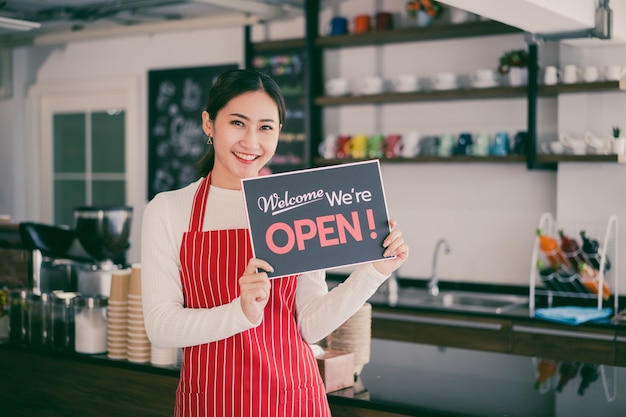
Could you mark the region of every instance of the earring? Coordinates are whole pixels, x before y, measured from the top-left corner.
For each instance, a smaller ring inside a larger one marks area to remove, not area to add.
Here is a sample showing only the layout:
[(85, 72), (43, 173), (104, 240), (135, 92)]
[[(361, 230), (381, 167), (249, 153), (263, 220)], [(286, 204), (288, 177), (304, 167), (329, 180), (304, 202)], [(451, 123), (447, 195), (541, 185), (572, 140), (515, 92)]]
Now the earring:
[(207, 144), (212, 145), (213, 143), (213, 138), (210, 136), (208, 136)]

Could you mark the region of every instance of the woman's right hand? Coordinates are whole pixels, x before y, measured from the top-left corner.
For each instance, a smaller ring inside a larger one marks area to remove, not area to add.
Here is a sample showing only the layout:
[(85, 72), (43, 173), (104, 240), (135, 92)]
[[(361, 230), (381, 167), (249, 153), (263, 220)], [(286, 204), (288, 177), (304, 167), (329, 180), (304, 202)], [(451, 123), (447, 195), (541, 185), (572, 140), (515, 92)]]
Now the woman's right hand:
[(251, 258), (247, 265), (243, 275), (239, 278), (240, 294), (242, 310), (249, 321), (256, 324), (261, 318), (264, 309), (268, 301), (271, 287), (270, 281), (265, 271), (273, 272), (273, 268), (266, 261), (256, 258)]

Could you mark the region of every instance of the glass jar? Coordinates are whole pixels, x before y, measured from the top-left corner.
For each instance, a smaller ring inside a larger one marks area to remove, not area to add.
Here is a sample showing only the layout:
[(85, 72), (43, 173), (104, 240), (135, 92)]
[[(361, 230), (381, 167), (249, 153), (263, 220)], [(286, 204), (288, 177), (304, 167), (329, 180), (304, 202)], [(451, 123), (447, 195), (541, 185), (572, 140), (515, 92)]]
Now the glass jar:
[(50, 329), (50, 294), (46, 293), (37, 294), (31, 293), (28, 297), (28, 345), (35, 347), (40, 347), (49, 346), (51, 334)]
[(107, 349), (107, 312), (108, 298), (103, 296), (81, 296), (76, 299), (75, 310), (75, 352), (90, 354), (106, 353)]
[(74, 347), (74, 319), (75, 315), (74, 308), (74, 303), (78, 293), (58, 291), (53, 293), (51, 324), (52, 331), (51, 344), (54, 349), (64, 351), (73, 351)]
[(23, 346), (27, 344), (28, 327), (28, 303), (29, 291), (25, 289), (15, 289), (10, 292), (9, 296), (10, 338), (10, 342), (15, 345)]

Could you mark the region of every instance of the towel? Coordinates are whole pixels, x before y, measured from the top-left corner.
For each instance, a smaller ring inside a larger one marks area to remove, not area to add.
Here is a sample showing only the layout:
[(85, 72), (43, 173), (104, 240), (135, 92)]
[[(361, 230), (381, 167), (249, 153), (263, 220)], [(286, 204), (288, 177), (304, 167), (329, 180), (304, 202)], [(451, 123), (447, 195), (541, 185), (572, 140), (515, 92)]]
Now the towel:
[(608, 317), (612, 312), (612, 308), (605, 308), (599, 309), (595, 307), (587, 307), (565, 306), (563, 307), (541, 308), (535, 310), (535, 317), (551, 321), (553, 321), (570, 325), (576, 325), (587, 322), (589, 321)]

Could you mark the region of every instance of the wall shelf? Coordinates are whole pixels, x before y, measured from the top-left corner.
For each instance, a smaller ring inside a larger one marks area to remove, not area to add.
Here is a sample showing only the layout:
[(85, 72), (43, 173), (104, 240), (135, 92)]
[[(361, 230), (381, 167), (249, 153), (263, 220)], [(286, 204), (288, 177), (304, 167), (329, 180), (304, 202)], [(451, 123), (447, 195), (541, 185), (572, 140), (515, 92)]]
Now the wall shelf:
[(361, 34), (352, 34), (327, 36), (316, 38), (315, 45), (326, 48), (337, 48), (391, 44), (409, 42), (475, 37), (523, 33), (520, 29), (494, 21), (481, 21), (456, 24), (436, 24), (426, 27), (417, 27), (403, 28), (377, 32), (373, 32)]
[[(430, 156), (420, 156), (413, 158), (380, 158), (379, 161), (383, 164), (403, 164), (408, 163), (412, 164), (421, 163), (509, 163), (526, 163), (526, 155), (489, 156), (457, 155), (448, 157)], [(314, 162), (316, 166), (324, 166), (355, 162), (372, 159), (371, 158), (361, 159), (348, 158), (338, 159), (340, 158), (332, 159), (316, 158)]]
[(593, 155), (595, 154), (578, 155), (569, 154), (563, 155), (541, 155), (537, 155), (537, 162), (544, 163), (574, 162), (610, 162), (622, 164), (626, 163), (626, 155), (606, 154), (608, 155)]

